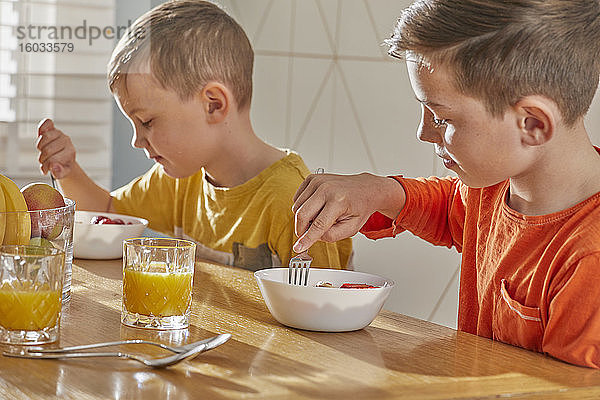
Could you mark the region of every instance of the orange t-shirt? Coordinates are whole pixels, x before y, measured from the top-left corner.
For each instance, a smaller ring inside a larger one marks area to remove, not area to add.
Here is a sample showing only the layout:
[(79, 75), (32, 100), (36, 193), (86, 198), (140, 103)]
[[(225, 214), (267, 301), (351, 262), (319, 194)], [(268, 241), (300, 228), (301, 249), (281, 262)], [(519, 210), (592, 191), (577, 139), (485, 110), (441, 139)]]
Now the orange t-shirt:
[(510, 209), (505, 201), (509, 185), (508, 181), (487, 188), (469, 188), (456, 178), (428, 178), (412, 179), (396, 177), (406, 191), (406, 204), (395, 222), (376, 212), (360, 230), (368, 237), (374, 239), (392, 236), (407, 230), (433, 244), (456, 248), (462, 255), (459, 298), (458, 329), (550, 355), (571, 363), (600, 369), (600, 192), (569, 209), (547, 215), (527, 216)]

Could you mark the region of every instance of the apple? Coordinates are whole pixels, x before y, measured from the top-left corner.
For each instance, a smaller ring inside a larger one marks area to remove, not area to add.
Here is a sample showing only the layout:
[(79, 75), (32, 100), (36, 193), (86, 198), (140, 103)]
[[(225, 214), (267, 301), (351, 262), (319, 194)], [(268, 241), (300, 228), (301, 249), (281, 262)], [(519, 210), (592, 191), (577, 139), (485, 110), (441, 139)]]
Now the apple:
[(60, 192), (48, 184), (36, 182), (24, 186), (21, 190), (31, 217), (31, 223), (32, 227), (31, 232), (32, 237), (41, 237), (52, 240), (59, 236), (62, 231), (63, 225), (58, 221), (59, 217), (58, 213), (53, 213), (50, 211), (43, 211), (57, 208), (65, 206), (64, 198)]

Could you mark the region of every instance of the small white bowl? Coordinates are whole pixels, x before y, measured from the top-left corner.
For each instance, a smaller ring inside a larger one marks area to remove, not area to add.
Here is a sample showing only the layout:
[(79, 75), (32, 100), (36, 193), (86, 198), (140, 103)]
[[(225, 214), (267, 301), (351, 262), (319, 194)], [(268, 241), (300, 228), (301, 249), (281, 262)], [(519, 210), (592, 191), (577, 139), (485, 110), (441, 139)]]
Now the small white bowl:
[[(282, 324), (295, 328), (314, 331), (336, 332), (351, 331), (361, 329), (370, 324), (382, 308), (385, 301), (394, 285), (393, 281), (376, 275), (354, 271), (327, 269), (311, 268), (307, 286), (288, 285), (288, 268), (271, 268), (256, 271), (254, 275), (266, 304), (273, 317)], [(379, 287), (375, 288), (354, 289), (338, 288), (344, 283), (362, 283)], [(334, 288), (320, 287), (315, 287), (322, 280), (333, 284)]]
[[(79, 258), (105, 260), (103, 259), (114, 259), (122, 257), (123, 247), (122, 240), (134, 237), (139, 237), (147, 226), (148, 222), (146, 219), (130, 216), (118, 214), (93, 211), (75, 211), (73, 239), (74, 249), (74, 257)], [(112, 219), (121, 218), (125, 223), (124, 225), (118, 224), (94, 224), (90, 223), (93, 216), (105, 216)], [(127, 225), (128, 221), (132, 223)]]

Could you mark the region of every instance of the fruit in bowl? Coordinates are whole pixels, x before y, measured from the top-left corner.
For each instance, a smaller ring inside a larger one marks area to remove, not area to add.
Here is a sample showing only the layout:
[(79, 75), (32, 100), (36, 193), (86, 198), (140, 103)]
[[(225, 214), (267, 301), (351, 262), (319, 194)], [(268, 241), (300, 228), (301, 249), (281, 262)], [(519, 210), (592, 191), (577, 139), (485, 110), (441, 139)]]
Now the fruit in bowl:
[(58, 191), (51, 186), (44, 183), (32, 183), (20, 189), (12, 180), (0, 174), (0, 244), (9, 245), (28, 245), (48, 248), (53, 247), (65, 251), (65, 278), (63, 288), (63, 301), (67, 300), (70, 295), (71, 269), (72, 261), (75, 202), (65, 197)]
[[(65, 207), (65, 202), (61, 193), (50, 185), (43, 183), (35, 182), (24, 186), (21, 191), (29, 211), (50, 210)], [(63, 225), (52, 210), (42, 213), (29, 213), (31, 220), (32, 229), (31, 234), (32, 237), (42, 237), (51, 240), (59, 236), (62, 231)]]
[(148, 223), (146, 219), (126, 215), (93, 211), (81, 211), (77, 210), (75, 214), (74, 241), (74, 255), (76, 258), (95, 259), (114, 259), (122, 257), (123, 241), (125, 239), (141, 236)]
[[(389, 279), (372, 274), (355, 271), (311, 268), (309, 273), (307, 286), (295, 285), (288, 284), (288, 268), (270, 268), (257, 271), (254, 274), (260, 290), (267, 307), (275, 319), (281, 323), (290, 327), (313, 331), (338, 332), (357, 330), (368, 326), (378, 314), (394, 286), (394, 282)], [(318, 286), (327, 282), (328, 286)]]
[(28, 244), (31, 236), (31, 221), (26, 202), (18, 187), (12, 180), (0, 174), (0, 244)]
[(14, 182), (5, 176), (0, 175), (0, 244), (28, 244), (31, 238), (40, 237), (50, 240), (57, 239), (62, 234), (66, 224), (73, 223), (65, 215), (67, 204), (61, 193), (50, 185), (38, 182), (27, 185), (20, 190)]
[[(93, 224), (115, 224), (122, 225), (127, 224), (120, 218), (118, 218), (112, 219), (103, 215), (96, 215), (91, 218), (90, 223)], [(128, 225), (133, 224), (133, 222), (129, 221), (127, 223)]]

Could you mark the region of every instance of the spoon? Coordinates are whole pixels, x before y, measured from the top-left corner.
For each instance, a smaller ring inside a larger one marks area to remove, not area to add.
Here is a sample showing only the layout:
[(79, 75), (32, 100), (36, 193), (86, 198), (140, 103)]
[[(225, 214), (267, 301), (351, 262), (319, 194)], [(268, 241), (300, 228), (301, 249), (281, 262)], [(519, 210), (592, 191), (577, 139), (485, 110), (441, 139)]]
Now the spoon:
[[(40, 136), (50, 130), (50, 128), (54, 129), (54, 125), (53, 124), (49, 126), (42, 129), (42, 127), (46, 122), (45, 120), (40, 127), (39, 125), (38, 132), (38, 136)], [(58, 190), (55, 178), (51, 171), (50, 170), (50, 175), (52, 186), (53, 188)]]
[(185, 352), (175, 354), (170, 356), (159, 358), (149, 359), (136, 355), (121, 352), (111, 353), (96, 352), (82, 353), (36, 353), (36, 352), (20, 354), (19, 353), (3, 352), (4, 356), (20, 358), (35, 359), (62, 359), (73, 358), (96, 357), (116, 357), (129, 359), (137, 361), (147, 366), (154, 368), (162, 368), (173, 365), (195, 356), (200, 353), (218, 346), (226, 342), (231, 336), (231, 334), (221, 334)]
[[(73, 351), (120, 345), (129, 344), (147, 344), (156, 346), (175, 353), (184, 353), (201, 344), (209, 343), (219, 336), (217, 336), (180, 346), (172, 346), (140, 339), (136, 339), (99, 343), (83, 345), (72, 346), (60, 348), (46, 349), (36, 349), (34, 348), (28, 349), (28, 352), (39, 353), (63, 353)], [(213, 347), (205, 349), (206, 352)]]

